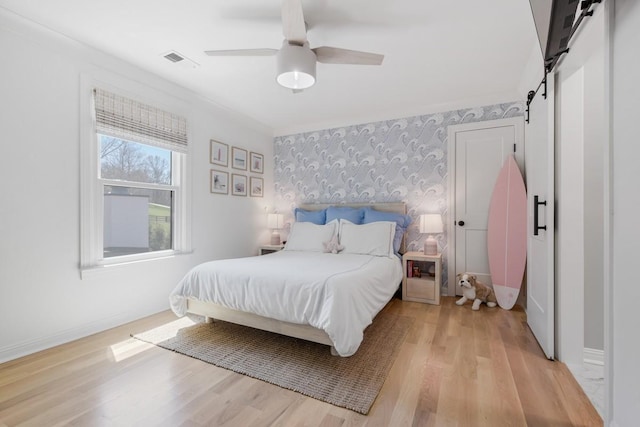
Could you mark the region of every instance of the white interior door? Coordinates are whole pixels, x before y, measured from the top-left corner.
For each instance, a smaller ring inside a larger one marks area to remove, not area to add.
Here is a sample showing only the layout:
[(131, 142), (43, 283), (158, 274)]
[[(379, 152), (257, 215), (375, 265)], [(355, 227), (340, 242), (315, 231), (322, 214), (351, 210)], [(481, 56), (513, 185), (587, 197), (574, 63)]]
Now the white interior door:
[(522, 171), (524, 158), (523, 117), (513, 118), (454, 126), (449, 127), (449, 152), (452, 157), (450, 164), (455, 164), (454, 182), (452, 186), (454, 193), (453, 198), (455, 205), (452, 211), (454, 216), (449, 220), (453, 228), (450, 235), (454, 236), (455, 245), (450, 245), (449, 260), (455, 260), (455, 264), (449, 266), (449, 295), (461, 295), (461, 290), (455, 281), (455, 274), (465, 272), (477, 275), (479, 280), (487, 284), (491, 284), (487, 251), (487, 229), (489, 205), (495, 182), (506, 158), (515, 151), (517, 161)]
[(530, 121), (525, 127), (527, 184), (528, 192), (527, 286), (527, 321), (529, 326), (547, 357), (553, 360), (554, 356), (554, 291), (555, 287), (554, 256), (554, 104), (554, 76), (550, 74), (547, 78), (547, 100), (543, 97), (540, 91), (530, 104)]

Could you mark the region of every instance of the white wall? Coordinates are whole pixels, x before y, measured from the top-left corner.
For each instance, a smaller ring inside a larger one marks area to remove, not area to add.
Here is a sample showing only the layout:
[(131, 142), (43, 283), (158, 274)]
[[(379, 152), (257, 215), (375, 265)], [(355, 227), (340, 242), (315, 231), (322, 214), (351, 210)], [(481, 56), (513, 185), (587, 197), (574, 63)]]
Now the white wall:
[(611, 335), (612, 376), (610, 424), (624, 427), (638, 425), (638, 405), (640, 401), (640, 365), (637, 358), (640, 353), (640, 334), (638, 330), (638, 305), (640, 301), (640, 287), (638, 283), (638, 261), (640, 234), (640, 222), (637, 217), (640, 207), (640, 192), (638, 188), (638, 165), (640, 157), (640, 145), (638, 135), (638, 118), (640, 114), (640, 88), (637, 83), (640, 72), (640, 56), (638, 52), (640, 41), (640, 2), (633, 0), (616, 0), (615, 5), (612, 51), (613, 62), (612, 73), (612, 154), (613, 158), (612, 181), (613, 213), (612, 228), (612, 298), (611, 302), (612, 324), (608, 330)]
[[(271, 131), (248, 119), (228, 111), (160, 78), (4, 12), (0, 12), (0, 51), (4, 52), (0, 69), (0, 122), (1, 136), (0, 177), (3, 187), (0, 207), (0, 362), (151, 314), (168, 308), (168, 293), (191, 266), (209, 259), (254, 255), (258, 244), (268, 240), (264, 211), (273, 196), (273, 140)], [(160, 260), (137, 263), (114, 268), (81, 280), (79, 270), (80, 214), (80, 143), (80, 122), (90, 111), (80, 111), (80, 78), (98, 76), (101, 80), (128, 81), (150, 97), (159, 95), (187, 107), (192, 139), (190, 143), (193, 253)], [(265, 154), (265, 198), (214, 195), (209, 193), (209, 142), (211, 138)]]

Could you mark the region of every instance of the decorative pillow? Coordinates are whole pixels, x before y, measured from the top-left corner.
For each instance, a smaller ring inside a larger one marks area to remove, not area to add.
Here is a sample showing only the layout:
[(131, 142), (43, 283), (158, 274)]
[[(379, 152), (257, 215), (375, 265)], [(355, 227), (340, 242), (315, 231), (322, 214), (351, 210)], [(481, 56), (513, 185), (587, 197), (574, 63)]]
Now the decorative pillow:
[(335, 221), (331, 223), (323, 225), (319, 225), (309, 222), (293, 222), (284, 250), (295, 251), (302, 251), (321, 252), (325, 249), (323, 243), (329, 241), (335, 235), (338, 223)]
[(345, 219), (349, 221), (354, 224), (362, 224), (363, 219), (364, 215), (364, 208), (341, 207), (331, 206), (326, 209), (326, 221), (327, 223), (335, 219)]
[(396, 229), (393, 243), (394, 247), (394, 252), (398, 255), (401, 245), (403, 236), (412, 221), (411, 216), (397, 213), (378, 211), (372, 208), (366, 208), (364, 212), (363, 224), (381, 221), (391, 221), (396, 222)]
[(389, 257), (394, 256), (393, 247), (393, 240), (395, 233), (396, 223), (388, 221), (380, 221), (367, 224), (357, 225), (345, 220), (340, 220), (340, 242), (344, 247), (343, 253), (360, 254)]
[(295, 222), (309, 222), (320, 225), (324, 225), (327, 221), (326, 220), (326, 209), (315, 211), (304, 210), (299, 208), (295, 208), (294, 211)]

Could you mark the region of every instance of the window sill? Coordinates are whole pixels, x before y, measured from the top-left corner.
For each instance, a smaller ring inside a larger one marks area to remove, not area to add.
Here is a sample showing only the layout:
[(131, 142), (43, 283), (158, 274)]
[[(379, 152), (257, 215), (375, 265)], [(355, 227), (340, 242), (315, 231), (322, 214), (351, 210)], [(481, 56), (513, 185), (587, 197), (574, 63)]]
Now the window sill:
[(120, 271), (128, 266), (157, 261), (171, 259), (177, 256), (188, 255), (193, 253), (192, 249), (191, 251), (164, 251), (160, 253), (154, 253), (153, 256), (147, 255), (143, 257), (138, 256), (126, 257), (121, 257), (94, 265), (80, 268), (80, 275), (82, 280), (87, 279), (109, 273)]

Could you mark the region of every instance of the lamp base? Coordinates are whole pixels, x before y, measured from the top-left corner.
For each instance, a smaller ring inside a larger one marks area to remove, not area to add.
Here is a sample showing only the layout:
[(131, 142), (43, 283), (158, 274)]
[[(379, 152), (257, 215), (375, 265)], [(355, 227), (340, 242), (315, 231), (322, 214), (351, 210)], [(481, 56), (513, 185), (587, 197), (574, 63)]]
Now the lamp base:
[(424, 247), (424, 254), (427, 255), (437, 255), (438, 251), (437, 242), (435, 238), (431, 235), (429, 235), (425, 242)]
[(280, 234), (276, 231), (274, 231), (271, 235), (270, 244), (273, 245), (280, 245), (281, 243), (281, 239)]

